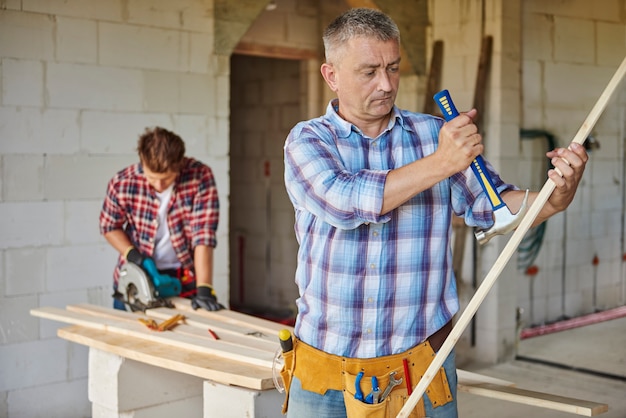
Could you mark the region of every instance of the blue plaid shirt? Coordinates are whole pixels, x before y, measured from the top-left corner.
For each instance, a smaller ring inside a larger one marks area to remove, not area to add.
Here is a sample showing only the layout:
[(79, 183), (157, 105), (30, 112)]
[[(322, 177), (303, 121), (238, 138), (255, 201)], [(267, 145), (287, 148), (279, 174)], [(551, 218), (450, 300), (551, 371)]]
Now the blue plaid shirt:
[[(297, 124), (290, 133), (285, 144), (285, 184), (295, 210), (295, 231), (299, 246), (296, 279), (300, 295), (296, 302), (298, 309), (295, 333), (301, 340), (325, 352), (341, 356), (367, 358), (400, 353), (420, 343), (447, 323), (459, 308), (453, 271), (450, 245), (452, 212), (463, 217), (468, 225), (486, 228), (492, 225), (492, 208), (470, 168), (442, 181), (396, 209), (381, 215), (385, 182), (388, 172), (435, 152), (442, 120), (433, 116), (402, 111), (394, 107), (387, 129), (374, 139), (364, 136), (359, 129), (338, 116), (336, 99), (331, 101), (324, 116)], [(514, 186), (503, 183), (490, 164), (486, 163), (497, 189), (501, 192)]]

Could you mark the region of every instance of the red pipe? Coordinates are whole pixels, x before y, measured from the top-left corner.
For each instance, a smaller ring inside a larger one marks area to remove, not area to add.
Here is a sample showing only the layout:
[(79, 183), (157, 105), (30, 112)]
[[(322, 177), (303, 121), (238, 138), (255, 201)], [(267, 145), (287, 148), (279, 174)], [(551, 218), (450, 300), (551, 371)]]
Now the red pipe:
[(520, 339), (524, 339), (552, 333), (566, 330), (606, 321), (623, 317), (626, 317), (626, 306), (622, 306), (617, 308), (578, 317), (550, 324), (522, 330), (520, 334)]

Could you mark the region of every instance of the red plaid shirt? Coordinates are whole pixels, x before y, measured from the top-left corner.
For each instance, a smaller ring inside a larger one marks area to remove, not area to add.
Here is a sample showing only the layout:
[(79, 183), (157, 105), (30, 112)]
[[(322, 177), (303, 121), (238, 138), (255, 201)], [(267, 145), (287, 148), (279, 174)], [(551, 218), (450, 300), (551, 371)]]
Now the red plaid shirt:
[[(167, 219), (171, 242), (183, 269), (188, 269), (193, 275), (193, 251), (197, 245), (217, 246), (216, 233), (219, 217), (219, 205), (217, 188), (211, 169), (204, 164), (191, 158), (186, 158), (180, 173), (175, 181), (171, 199), (169, 203)], [(118, 172), (108, 183), (106, 195), (100, 215), (100, 231), (103, 235), (111, 231), (123, 229), (135, 247), (144, 255), (153, 256), (158, 220), (159, 201), (154, 190), (145, 178), (141, 164), (136, 163)], [(125, 261), (121, 254), (114, 272), (114, 282), (116, 287), (121, 267)]]

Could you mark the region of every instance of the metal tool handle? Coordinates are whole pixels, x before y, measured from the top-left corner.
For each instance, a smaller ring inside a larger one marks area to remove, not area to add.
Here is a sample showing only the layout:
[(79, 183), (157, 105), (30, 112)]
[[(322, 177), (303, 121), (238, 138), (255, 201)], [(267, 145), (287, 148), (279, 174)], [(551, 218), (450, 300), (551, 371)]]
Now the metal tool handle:
[[(478, 155), (472, 162), (471, 167), (473, 171), (478, 179), (480, 184), (487, 196), (494, 210), (499, 209), (505, 205), (490, 177), (485, 165), (484, 161), (481, 155)], [(434, 99), (441, 111), (445, 120), (449, 121), (455, 118), (459, 114), (452, 100), (448, 90), (442, 90), (434, 95)]]

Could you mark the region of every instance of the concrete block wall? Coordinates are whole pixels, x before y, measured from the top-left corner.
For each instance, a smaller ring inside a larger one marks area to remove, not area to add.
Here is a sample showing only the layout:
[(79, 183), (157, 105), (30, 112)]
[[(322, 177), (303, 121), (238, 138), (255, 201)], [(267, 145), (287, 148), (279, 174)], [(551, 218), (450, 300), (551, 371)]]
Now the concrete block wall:
[(274, 0), (275, 8), (263, 11), (251, 25), (241, 39), (243, 43), (253, 43), (259, 45), (267, 45), (278, 48), (285, 47), (312, 51), (316, 51), (321, 44), (321, 39), (319, 29), (320, 22), (319, 12), (323, 2), (312, 0)]
[[(450, 89), (460, 109), (468, 109), (472, 103), (481, 37), (488, 34), (494, 37), (492, 64), (487, 86), (488, 92), (483, 127), (485, 154), (507, 181), (536, 190), (542, 187), (545, 180), (547, 142), (541, 138), (532, 141), (520, 140), (519, 129), (543, 129), (556, 136), (561, 147), (572, 139), (625, 55), (626, 49), (626, 22), (623, 17), (624, 2), (620, 0), (604, 0), (593, 4), (580, 0), (563, 2), (527, 1), (497, 1), (475, 2), (469, 1), (430, 1), (432, 40), (444, 40), (444, 51), (442, 87)], [(523, 324), (531, 325), (530, 310), (538, 322), (548, 322), (625, 304), (623, 263), (624, 129), (624, 89), (623, 85), (596, 125), (593, 134), (601, 144), (600, 149), (593, 152), (587, 171), (575, 200), (568, 211), (549, 220), (539, 256), (535, 261), (540, 273), (532, 280), (533, 305), (531, 310), (531, 279), (517, 268), (516, 256), (512, 258), (476, 314), (477, 342), (470, 355), (488, 361), (500, 361), (511, 357), (515, 347), (516, 307), (523, 308)], [(500, 237), (479, 250), (478, 282), (487, 275), (508, 240)], [(465, 282), (471, 277), (471, 238), (466, 246)], [(596, 267), (591, 264), (596, 253), (600, 261)]]
[(192, 417), (201, 415), (203, 407), (203, 379), (174, 371), (155, 367), (92, 348), (89, 354), (89, 400), (93, 403), (92, 418), (117, 418), (123, 416), (131, 416), (135, 418), (146, 418), (176, 416)]
[(142, 0), (82, 1), (11, 0), (0, 2), (0, 217), (0, 381), (0, 417), (34, 417), (45, 416), (82, 417), (91, 415), (87, 392), (87, 348), (56, 338), (57, 323), (32, 317), (29, 312), (31, 308), (86, 302), (110, 306), (112, 275), (116, 254), (98, 233), (98, 217), (107, 181), (117, 171), (136, 160), (136, 139), (146, 126), (160, 125), (175, 131), (186, 141), (187, 153), (212, 166), (224, 209), (221, 215), (215, 271), (216, 290), (220, 299), (228, 302), (228, 87), (228, 62), (213, 55), (213, 4), (211, 0), (191, 0), (157, 3)]
[[(186, 140), (188, 153), (211, 165), (217, 178), (222, 206), (215, 278), (219, 299), (228, 301), (229, 175), (230, 57), (213, 55), (213, 1), (191, 0), (157, 4), (144, 0), (81, 1), (7, 0), (0, 2), (0, 182), (0, 337), (0, 417), (33, 416), (89, 416), (86, 391), (87, 349), (54, 337), (58, 324), (29, 316), (32, 307), (84, 302), (110, 305), (111, 276), (115, 255), (97, 232), (97, 218), (106, 182), (115, 171), (136, 160), (135, 140), (145, 126), (162, 125), (179, 133)], [(542, 145), (518, 141), (519, 128), (547, 128), (561, 138), (572, 137), (624, 54), (624, 0), (550, 2), (498, 0), (430, 0), (430, 40), (445, 39), (442, 87), (450, 88), (460, 109), (467, 109), (471, 103), (482, 34), (494, 35), (494, 56), (485, 121), (487, 156), (509, 181), (542, 186), (541, 174), (527, 174), (543, 167)], [(624, 303), (622, 250), (624, 95), (606, 111), (594, 130), (602, 148), (594, 153), (583, 186), (569, 212), (551, 220), (537, 265), (551, 281), (536, 279), (536, 288), (550, 294), (534, 305), (546, 307), (537, 316), (552, 318), (560, 314), (560, 276), (567, 279), (567, 315), (581, 314), (590, 310), (590, 278), (595, 274), (588, 257), (599, 253), (597, 299), (603, 308)], [(512, 260), (478, 314), (480, 345), (475, 353), (483, 361), (505, 360), (513, 349), (515, 306), (528, 307), (528, 280)], [(245, 40), (303, 49), (319, 47), (319, 32), (330, 19), (347, 7), (347, 2), (321, 1), (318, 17), (312, 11), (319, 3), (312, 0), (277, 0), (278, 10), (291, 11), (261, 29), (253, 25)], [(301, 63), (301, 114), (312, 117), (322, 113), (330, 93), (319, 80), (318, 63)], [(424, 79), (405, 77), (398, 104), (410, 109), (419, 110)], [(486, 274), (505, 242), (499, 239), (481, 252), (480, 275)], [(45, 406), (31, 399), (47, 399)]]
[[(625, 279), (623, 270), (624, 198), (624, 131), (626, 92), (623, 83), (591, 132), (601, 147), (592, 151), (586, 172), (574, 202), (566, 212), (549, 221), (543, 247), (535, 263), (540, 269), (534, 278), (518, 273), (518, 305), (525, 309), (523, 319), (526, 324), (552, 322), (564, 317), (573, 317), (626, 304)], [(561, 5), (533, 0), (522, 2), (522, 77), (521, 128), (542, 129), (554, 134), (559, 146), (566, 146), (576, 134), (626, 54), (626, 20), (622, 12), (626, 3), (619, 0), (604, 0), (593, 4), (579, 0), (573, 0)], [(526, 148), (526, 159), (542, 159), (545, 149), (543, 144), (537, 149)], [(530, 317), (530, 281), (534, 282), (533, 318)]]
[(258, 418), (281, 418), (285, 416), (281, 413), (282, 405), (285, 399), (285, 395), (275, 390), (269, 390), (259, 391), (231, 386), (227, 386), (208, 381), (204, 381), (204, 397), (205, 401), (204, 410), (204, 417), (237, 418), (243, 417)]
[[(519, 51), (513, 48), (519, 41), (519, 1), (484, 1), (429, 1), (432, 25), (430, 29), (431, 43), (436, 40), (443, 40), (443, 51), (441, 87), (450, 91), (458, 109), (462, 111), (470, 109), (474, 102), (476, 80), (483, 36), (493, 36), (491, 63), (487, 80), (482, 123), (479, 129), (483, 135), (485, 147), (484, 155), (500, 171), (517, 166), (515, 151), (505, 144), (515, 144), (518, 140), (518, 125), (514, 111), (518, 104), (516, 93), (519, 89), (518, 72), (503, 74), (507, 69), (514, 65)], [(457, 352), (459, 365), (476, 357), (481, 361), (494, 362), (507, 356), (512, 350), (515, 337), (515, 315), (499, 314), (515, 304), (515, 293), (511, 283), (501, 279), (493, 287), (476, 314), (474, 328), (468, 327), (462, 335)], [(474, 236), (468, 232), (464, 258), (464, 265), (460, 288), (461, 312), (465, 309), (473, 293), (472, 284), (474, 267), (479, 284), (489, 271), (506, 241), (498, 238), (491, 240), (488, 245), (478, 249), (478, 257), (473, 261)], [(503, 272), (502, 276), (514, 274), (514, 268), (509, 264)], [(505, 175), (505, 179), (515, 183), (516, 179)]]

